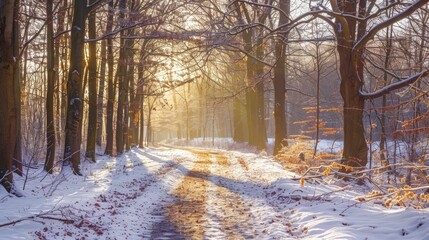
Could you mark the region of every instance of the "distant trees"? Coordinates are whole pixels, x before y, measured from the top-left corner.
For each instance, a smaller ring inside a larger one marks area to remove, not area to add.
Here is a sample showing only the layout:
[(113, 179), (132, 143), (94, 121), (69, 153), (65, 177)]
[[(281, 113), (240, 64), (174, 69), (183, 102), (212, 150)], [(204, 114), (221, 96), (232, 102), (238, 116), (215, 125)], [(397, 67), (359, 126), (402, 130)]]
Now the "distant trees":
[[(331, 26), (335, 34), (339, 59), (339, 70), (341, 81), (340, 88), (340, 92), (344, 102), (343, 112), (344, 114), (344, 140), (343, 163), (350, 166), (357, 167), (361, 167), (365, 166), (367, 162), (368, 150), (365, 135), (365, 131), (363, 123), (363, 111), (365, 107), (365, 100), (380, 97), (392, 91), (408, 85), (427, 75), (427, 70), (404, 79), (398, 83), (389, 85), (373, 93), (363, 93), (362, 88), (365, 80), (364, 77), (365, 63), (364, 59), (366, 46), (376, 35), (381, 30), (409, 16), (429, 2), (424, 0), (411, 2), (406, 7), (396, 10), (396, 15), (379, 20), (380, 15), (398, 5), (398, 3), (389, 3), (384, 7), (379, 7), (378, 10), (374, 10), (375, 2), (371, 2), (364, 0), (359, 1), (329, 1), (329, 6), (326, 6), (322, 1), (310, 11), (303, 14), (295, 18), (288, 23), (281, 26), (292, 28), (310, 21), (315, 18), (319, 18)], [(369, 22), (379, 19), (373, 24), (369, 25)], [(275, 32), (281, 32), (281, 29), (274, 29)]]

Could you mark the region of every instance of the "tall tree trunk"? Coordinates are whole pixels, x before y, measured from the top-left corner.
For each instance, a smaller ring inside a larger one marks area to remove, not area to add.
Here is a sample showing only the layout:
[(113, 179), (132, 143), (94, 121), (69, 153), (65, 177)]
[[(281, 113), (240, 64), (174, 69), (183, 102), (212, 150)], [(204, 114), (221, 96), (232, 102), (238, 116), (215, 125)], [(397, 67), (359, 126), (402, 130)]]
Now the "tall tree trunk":
[(46, 110), (46, 134), (47, 144), (46, 157), (44, 166), (44, 170), (49, 173), (53, 173), (53, 168), (55, 157), (55, 149), (56, 145), (55, 138), (54, 110), (55, 73), (54, 66), (54, 50), (53, 27), (53, 0), (47, 0), (46, 2), (47, 22), (47, 50), (47, 81)]
[(1, 115), (0, 124), (0, 182), (8, 192), (13, 192), (13, 179), (12, 170), (13, 156), (15, 148), (16, 134), (16, 111), (15, 107), (14, 74), (15, 61), (14, 50), (14, 8), (17, 3), (13, 0), (5, 0), (2, 5), (0, 5), (0, 27), (0, 49), (0, 81), (3, 85), (0, 89), (0, 117)]
[[(133, 141), (133, 136), (135, 131), (136, 131), (135, 127), (136, 125), (134, 120), (135, 106), (134, 78), (134, 50), (132, 49), (134, 44), (134, 40), (129, 38), (126, 42), (126, 60), (128, 69), (125, 78), (125, 104), (124, 119), (125, 123), (124, 128), (124, 138), (126, 149), (127, 151), (131, 149), (131, 145), (137, 143)], [(133, 35), (132, 29), (129, 33), (129, 35)]]
[(242, 104), (239, 99), (237, 95), (233, 100), (233, 130), (234, 128), (233, 136), (233, 140), (236, 142), (241, 142), (245, 141), (244, 130), (242, 116)]
[[(67, 110), (68, 103), (67, 100), (67, 87), (68, 77), (67, 73), (71, 63), (69, 62), (70, 54), (70, 47), (71, 41), (70, 37), (66, 37), (62, 37), (63, 43), (61, 58), (61, 66), (63, 74), (61, 81), (61, 119), (61, 132), (60, 136), (62, 147), (65, 143), (65, 130)], [(64, 17), (69, 24), (72, 20), (72, 13), (70, 5), (68, 0), (64, 0), (62, 8), (65, 9)], [(66, 26), (67, 28), (71, 26)], [(58, 16), (61, 17), (61, 14)]]
[(361, 97), (359, 92), (361, 88), (362, 84), (355, 70), (357, 65), (353, 64), (351, 49), (345, 46), (339, 46), (341, 84), (340, 89), (341, 95), (344, 102), (343, 111), (344, 133), (344, 146), (342, 159), (342, 163), (354, 167), (365, 167), (367, 162), (368, 149), (364, 134), (363, 119), (364, 99)]
[[(366, 21), (357, 22), (355, 18), (347, 18), (344, 22), (337, 18), (337, 23), (339, 27), (335, 29), (337, 38), (337, 49), (340, 61), (339, 68), (341, 80), (340, 91), (343, 101), (344, 145), (341, 163), (353, 167), (361, 168), (366, 166), (368, 159), (368, 148), (365, 137), (365, 132), (363, 124), (363, 111), (365, 102), (363, 97), (360, 94), (364, 79), (364, 72), (363, 49), (357, 50), (353, 48), (354, 42), (366, 33)], [(357, 13), (359, 17), (364, 17), (366, 13), (366, 0), (361, 0), (357, 1), (347, 1), (340, 5), (340, 11), (353, 15)]]
[(106, 54), (106, 42), (104, 39), (101, 44), (101, 51), (100, 56), (101, 54), (100, 71), (100, 77), (98, 93), (97, 108), (97, 125), (96, 144), (99, 146), (103, 145), (102, 144), (103, 122), (103, 113), (104, 97), (104, 93), (106, 74), (106, 65), (107, 61)]
[[(255, 139), (255, 145), (257, 149), (261, 150), (266, 148), (266, 142), (267, 138), (265, 124), (265, 113), (264, 84), (263, 76), (264, 74), (264, 67), (263, 63), (257, 62), (256, 65), (256, 71), (255, 69), (256, 76), (255, 80), (257, 81), (255, 89), (255, 102), (256, 112), (255, 118), (256, 118), (254, 131), (256, 132)], [(258, 45), (256, 49), (256, 55), (258, 59), (263, 59), (263, 50), (262, 39), (258, 40)]]
[[(16, 140), (14, 154), (14, 170), (18, 175), (23, 176), (22, 148), (21, 133), (21, 77), (20, 79), (21, 66), (20, 68), (21, 59), (18, 59), (18, 61), (15, 65), (14, 72), (14, 82), (15, 100), (16, 122)], [(20, 43), (20, 31), (19, 22), (17, 19), (14, 23), (14, 43)], [(15, 4), (14, 11), (15, 18), (19, 17), (20, 4), (20, 0), (15, 0)], [(14, 44), (14, 56), (19, 56), (20, 46), (18, 44)]]
[(315, 137), (315, 141), (313, 154), (313, 158), (315, 158), (317, 151), (319, 141), (320, 127), (320, 83), (321, 73), (320, 46), (320, 42), (316, 42), (315, 46), (316, 48), (316, 61), (315, 59), (316, 67), (316, 75), (317, 73), (316, 80), (316, 122)]
[(151, 123), (151, 118), (152, 108), (153, 106), (150, 101), (150, 98), (147, 99), (148, 105), (148, 117), (147, 122), (146, 139), (146, 147), (151, 141), (152, 134)]
[[(253, 88), (254, 81), (255, 75), (254, 77), (255, 60), (250, 57), (247, 57), (246, 64), (246, 74), (247, 86), (248, 88), (245, 95), (246, 99), (246, 111), (248, 131), (248, 142), (250, 146), (256, 146), (255, 128), (257, 127), (255, 123), (256, 119), (255, 115), (256, 109), (255, 104), (256, 94)], [(247, 30), (249, 31), (243, 33), (243, 39), (245, 44), (244, 48), (246, 52), (251, 53), (252, 49), (252, 30)]]
[(138, 106), (139, 122), (139, 137), (138, 144), (140, 148), (144, 148), (144, 95), (144, 67), (143, 62), (144, 64), (144, 60), (145, 50), (144, 52), (145, 43), (144, 43), (140, 51), (140, 58), (139, 56), (140, 61), (138, 65), (138, 76), (137, 97)]
[[(381, 129), (380, 140), (380, 158), (383, 162), (385, 161), (388, 154), (387, 152), (388, 150), (386, 144), (387, 146), (386, 124), (386, 116), (387, 96), (385, 95), (383, 96), (382, 97), (382, 106), (380, 120)], [(393, 31), (392, 26), (386, 29), (386, 53), (384, 61), (384, 67), (386, 71), (383, 73), (383, 87), (388, 85), (388, 76), (387, 71), (390, 65), (390, 59), (392, 44), (392, 33), (393, 35), (392, 29)], [(389, 13), (388, 16), (389, 18)]]
[[(125, 91), (126, 89), (125, 84), (126, 72), (126, 68), (125, 61), (126, 63), (125, 48), (125, 30), (122, 30), (120, 34), (121, 39), (120, 40), (120, 48), (118, 66), (118, 72), (119, 70), (118, 79), (119, 86), (118, 89), (118, 101), (117, 112), (116, 135), (116, 146), (117, 154), (122, 154), (124, 150), (124, 125), (125, 127), (124, 111), (126, 94)], [(126, 3), (126, 0), (119, 0), (119, 23), (122, 27), (124, 24)]]
[[(97, 57), (96, 48), (97, 46), (95, 40), (88, 43), (89, 52), (88, 63), (88, 93), (89, 97), (88, 112), (88, 120), (86, 152), (85, 157), (91, 161), (91, 162), (95, 162), (95, 153), (97, 126), (97, 62)], [(93, 40), (96, 36), (96, 11), (94, 10), (89, 14), (88, 21), (88, 37)]]
[[(115, 87), (113, 81), (113, 76), (114, 72), (113, 70), (114, 66), (113, 53), (113, 42), (112, 37), (109, 36), (107, 39), (107, 53), (108, 75), (108, 80), (107, 91), (108, 97), (107, 101), (106, 118), (106, 145), (105, 154), (109, 155), (113, 155), (113, 130), (114, 132), (113, 125), (114, 106), (115, 96)], [(106, 33), (112, 32), (113, 22), (113, 16), (114, 12), (113, 7), (113, 0), (108, 1), (108, 9), (109, 9), (107, 22), (106, 27)]]
[[(277, 155), (283, 146), (287, 146), (287, 142), (286, 107), (285, 101), (286, 87), (286, 49), (287, 45), (286, 42), (288, 39), (288, 33), (280, 33), (275, 46), (276, 53), (276, 63), (274, 67), (274, 77), (273, 81), (274, 89), (274, 109), (275, 131), (275, 141), (273, 155)], [(290, 12), (290, 0), (279, 1), (279, 7), (282, 11), (279, 18), (279, 26), (286, 24), (288, 20)], [(282, 31), (287, 30), (285, 29), (281, 29)]]
[[(60, 79), (60, 48), (64, 49), (66, 47), (60, 45), (64, 44), (65, 35), (63, 35), (58, 37), (58, 38), (54, 40), (54, 68), (58, 70), (55, 73), (55, 80), (56, 78), (54, 89), (54, 96), (56, 93), (56, 118), (54, 117), (56, 121), (56, 125), (57, 129), (63, 129), (62, 120), (61, 115), (62, 117), (62, 107), (61, 109), (62, 103), (62, 96), (63, 94), (61, 90), (63, 80)], [(56, 22), (57, 28), (57, 33), (64, 32), (64, 25), (66, 9), (66, 0), (61, 0), (63, 4), (58, 12), (57, 23)], [(61, 145), (61, 130), (57, 130), (55, 138), (58, 145)]]
[(64, 163), (63, 161), (64, 166), (72, 164), (73, 173), (77, 175), (82, 175), (79, 168), (80, 162), (80, 149), (81, 141), (79, 132), (82, 118), (82, 83), (83, 71), (84, 49), (85, 23), (87, 8), (87, 0), (75, 0), (73, 6), (73, 16), (71, 36), (70, 65), (67, 83), (67, 110), (65, 132)]
[(178, 109), (178, 105), (176, 95), (177, 95), (176, 90), (173, 90), (173, 103), (176, 116), (176, 126), (177, 134), (176, 132), (177, 138), (177, 139), (181, 139), (182, 135), (182, 131), (180, 121)]

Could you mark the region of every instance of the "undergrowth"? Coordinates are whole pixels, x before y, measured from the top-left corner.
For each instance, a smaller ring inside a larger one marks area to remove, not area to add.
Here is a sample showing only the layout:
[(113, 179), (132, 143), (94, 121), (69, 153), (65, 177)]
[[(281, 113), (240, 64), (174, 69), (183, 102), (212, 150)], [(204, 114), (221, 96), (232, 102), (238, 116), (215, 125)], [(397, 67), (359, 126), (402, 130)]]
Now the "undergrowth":
[(337, 184), (364, 185), (367, 193), (354, 199), (357, 201), (362, 202), (374, 201), (374, 203), (390, 208), (394, 206), (409, 207), (420, 209), (429, 207), (429, 178), (427, 172), (429, 168), (422, 160), (415, 163), (407, 162), (403, 160), (399, 163), (393, 164), (388, 164), (377, 157), (373, 168), (355, 168), (341, 164), (341, 152), (319, 152), (314, 156), (313, 142), (304, 136), (294, 136), (288, 140), (289, 146), (283, 148), (280, 153), (276, 156), (276, 160), (286, 169), (300, 175), (300, 177), (293, 179), (300, 182), (300, 186), (304, 186), (306, 181), (315, 184)]

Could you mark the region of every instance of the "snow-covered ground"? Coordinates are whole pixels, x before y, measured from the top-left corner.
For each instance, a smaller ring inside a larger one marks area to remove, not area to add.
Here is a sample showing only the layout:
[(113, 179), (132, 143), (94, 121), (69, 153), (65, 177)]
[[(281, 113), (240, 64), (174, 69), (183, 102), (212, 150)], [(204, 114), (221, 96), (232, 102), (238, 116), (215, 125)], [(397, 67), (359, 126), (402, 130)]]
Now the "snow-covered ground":
[[(395, 207), (388, 209), (374, 202), (362, 203), (352, 200), (368, 189), (343, 184), (327, 185), (305, 183), (301, 188), (299, 181), (290, 180), (296, 175), (288, 171), (266, 154), (256, 154), (249, 151), (228, 151), (219, 149), (189, 148), (178, 149), (166, 147), (143, 149), (135, 149), (117, 158), (99, 157), (96, 164), (83, 165), (85, 177), (66, 174), (64, 180), (50, 176), (40, 170), (31, 170), (24, 191), (25, 197), (19, 198), (10, 196), (1, 188), (0, 193), (0, 239), (210, 239), (399, 239), (429, 239), (429, 211)], [(16, 185), (22, 189), (25, 179), (16, 176)], [(1, 225), (14, 222), (16, 224)]]
[[(232, 150), (250, 152), (257, 152), (255, 148), (249, 146), (245, 143), (240, 143), (234, 142), (233, 138), (222, 138), (217, 137), (213, 138), (194, 138), (190, 140), (183, 139), (170, 139), (165, 141), (164, 143), (169, 145), (180, 146), (187, 146), (207, 148), (228, 150)], [(337, 141), (324, 139), (320, 139), (318, 145), (318, 151), (326, 152), (335, 153), (341, 150), (343, 145), (342, 141)], [(268, 138), (266, 146), (267, 146), (266, 152), (271, 153), (274, 146), (274, 138)], [(314, 148), (314, 140), (307, 140), (309, 143), (309, 147)]]

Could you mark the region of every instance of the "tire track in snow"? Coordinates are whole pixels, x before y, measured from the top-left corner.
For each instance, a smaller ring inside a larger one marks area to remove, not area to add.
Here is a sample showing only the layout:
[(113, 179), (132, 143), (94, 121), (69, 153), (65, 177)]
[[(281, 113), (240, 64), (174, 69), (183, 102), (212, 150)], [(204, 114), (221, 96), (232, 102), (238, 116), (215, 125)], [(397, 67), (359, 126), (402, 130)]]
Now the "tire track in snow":
[(196, 151), (191, 151), (198, 156), (192, 168), (184, 177), (181, 183), (173, 190), (172, 194), (177, 200), (164, 209), (165, 220), (159, 223), (154, 227), (151, 239), (152, 238), (157, 239), (167, 238), (172, 239), (204, 239), (205, 226), (207, 221), (206, 216), (206, 208), (207, 188), (208, 184), (205, 178), (206, 175), (210, 174), (208, 166), (212, 163), (208, 157), (208, 153)]
[(270, 204), (270, 186), (254, 179), (261, 169), (254, 170), (251, 163), (227, 153), (192, 149), (185, 149), (198, 157), (183, 179), (173, 191), (173, 196), (177, 199), (174, 203), (164, 209), (163, 213), (165, 220), (159, 223), (152, 235), (152, 239), (286, 239), (296, 239), (298, 234), (291, 231), (294, 227), (288, 214), (284, 211), (276, 208)]
[(251, 210), (252, 205), (243, 201), (240, 195), (223, 186), (219, 185), (219, 177), (226, 179), (233, 179), (233, 177), (230, 173), (231, 163), (228, 157), (222, 154), (213, 154), (212, 156), (214, 164), (212, 164), (211, 169), (213, 174), (209, 177), (211, 194), (208, 208), (208, 212), (213, 226), (208, 226), (209, 230), (207, 236), (208, 238), (227, 239), (248, 239), (256, 237), (258, 235), (254, 230), (255, 222)]

